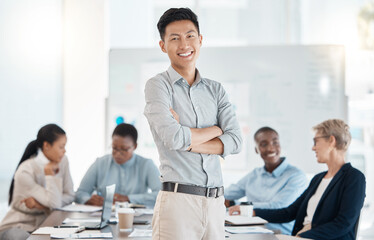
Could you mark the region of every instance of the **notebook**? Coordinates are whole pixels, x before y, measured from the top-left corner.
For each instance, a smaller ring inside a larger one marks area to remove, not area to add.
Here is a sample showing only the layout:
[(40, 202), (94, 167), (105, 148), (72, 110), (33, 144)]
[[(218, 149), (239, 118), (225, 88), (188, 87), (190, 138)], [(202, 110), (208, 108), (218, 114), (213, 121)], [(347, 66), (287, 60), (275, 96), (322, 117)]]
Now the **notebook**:
[(97, 229), (101, 229), (107, 226), (111, 216), (111, 212), (113, 201), (115, 190), (115, 184), (108, 186), (106, 186), (106, 190), (104, 196), (103, 206), (102, 210), (101, 219), (100, 223), (84, 222), (79, 225), (84, 226), (85, 226), (85, 229), (90, 229), (88, 230)]

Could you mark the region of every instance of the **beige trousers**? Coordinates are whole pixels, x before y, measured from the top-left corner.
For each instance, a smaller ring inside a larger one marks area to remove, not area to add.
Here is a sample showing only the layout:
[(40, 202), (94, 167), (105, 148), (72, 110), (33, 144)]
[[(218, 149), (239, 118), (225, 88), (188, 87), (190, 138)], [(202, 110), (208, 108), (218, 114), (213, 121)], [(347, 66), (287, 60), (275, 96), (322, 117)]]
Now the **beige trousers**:
[(152, 223), (152, 240), (225, 240), (224, 227), (224, 220), (225, 214), (224, 197), (222, 196), (218, 198), (210, 198), (194, 195), (175, 192), (160, 191), (156, 201)]

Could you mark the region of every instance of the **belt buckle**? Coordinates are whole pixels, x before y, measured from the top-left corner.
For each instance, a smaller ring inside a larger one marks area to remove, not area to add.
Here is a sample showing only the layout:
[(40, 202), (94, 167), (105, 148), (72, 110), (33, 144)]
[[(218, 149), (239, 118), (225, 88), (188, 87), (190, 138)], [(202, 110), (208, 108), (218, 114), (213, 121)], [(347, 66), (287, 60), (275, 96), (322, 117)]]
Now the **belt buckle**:
[[(218, 189), (216, 188), (211, 188), (207, 187), (206, 197), (209, 198), (216, 198), (217, 197)], [(211, 190), (215, 190), (215, 192), (213, 196), (210, 196), (210, 194)]]

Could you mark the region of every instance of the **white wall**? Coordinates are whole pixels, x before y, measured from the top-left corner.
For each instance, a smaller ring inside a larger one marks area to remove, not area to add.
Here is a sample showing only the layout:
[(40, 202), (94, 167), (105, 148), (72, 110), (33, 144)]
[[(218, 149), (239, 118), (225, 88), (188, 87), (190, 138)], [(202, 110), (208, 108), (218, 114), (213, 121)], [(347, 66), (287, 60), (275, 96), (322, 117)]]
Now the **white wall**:
[(0, 220), (5, 214), (8, 207), (7, 201), (10, 182), (13, 175), (27, 144), (36, 138), (37, 132), (43, 125), (53, 122), (62, 125), (62, 96), (61, 57), (62, 7), (61, 0), (0, 0), (0, 7), (0, 191)]
[(98, 157), (104, 154), (105, 148), (104, 140), (105, 122), (105, 99), (107, 95), (108, 63), (108, 1), (102, 0), (64, 0), (63, 5), (64, 12), (63, 17), (64, 21), (63, 38), (64, 45), (63, 50), (63, 97), (64, 101), (63, 114), (63, 123), (68, 136), (67, 153), (70, 160), (71, 173), (76, 189), (79, 185), (80, 181), (87, 169), (93, 162)]
[(0, 5), (0, 132), (0, 178), (10, 180), (27, 144), (36, 138), (37, 132), (43, 125), (53, 122), (58, 124), (62, 124), (62, 96), (61, 57), (62, 7), (61, 0), (36, 0), (32, 1), (22, 0), (1, 0)]

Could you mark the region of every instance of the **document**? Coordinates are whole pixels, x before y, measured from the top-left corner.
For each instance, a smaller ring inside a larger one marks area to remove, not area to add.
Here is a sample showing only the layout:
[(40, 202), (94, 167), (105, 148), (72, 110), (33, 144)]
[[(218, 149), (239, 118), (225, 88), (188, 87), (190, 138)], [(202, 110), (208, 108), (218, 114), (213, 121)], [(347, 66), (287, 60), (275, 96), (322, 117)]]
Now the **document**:
[[(101, 219), (99, 218), (93, 218), (90, 217), (86, 218), (68, 218), (64, 219), (62, 223), (64, 224), (75, 223), (100, 223)], [(110, 218), (109, 222), (116, 223), (118, 222), (118, 219), (116, 218)]]
[(274, 232), (268, 229), (261, 227), (225, 227), (225, 231), (230, 233), (237, 234), (274, 234)]
[(136, 209), (135, 210), (135, 215), (138, 216), (145, 214), (152, 215), (154, 213), (154, 209), (140, 208)]
[(59, 234), (70, 234), (75, 233), (79, 231), (84, 230), (84, 226), (83, 229), (77, 226), (77, 227), (62, 228), (48, 227), (42, 227), (36, 230), (31, 234), (34, 235), (42, 235)]
[(135, 228), (131, 234), (130, 233), (129, 237), (152, 237), (152, 230), (146, 229), (141, 229)]
[(112, 233), (111, 232), (103, 233), (97, 233), (81, 232), (83, 233), (73, 234), (51, 234), (51, 239), (112, 239), (113, 237)]
[(227, 224), (236, 225), (257, 225), (269, 223), (267, 221), (257, 216), (253, 217), (244, 216), (238, 215), (226, 215), (225, 217), (225, 221)]
[(61, 208), (56, 208), (56, 210), (71, 212), (94, 212), (101, 211), (102, 209), (102, 207), (86, 205), (82, 204), (69, 204), (71, 205), (67, 205)]

